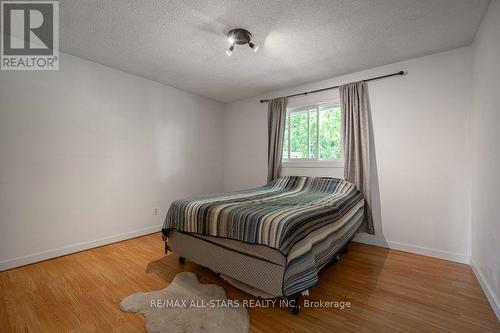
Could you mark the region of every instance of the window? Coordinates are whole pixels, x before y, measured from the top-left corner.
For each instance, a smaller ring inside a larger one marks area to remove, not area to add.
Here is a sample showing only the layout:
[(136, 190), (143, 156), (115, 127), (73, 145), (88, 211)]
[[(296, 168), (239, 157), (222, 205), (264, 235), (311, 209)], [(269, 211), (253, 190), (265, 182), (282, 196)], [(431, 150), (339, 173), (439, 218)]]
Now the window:
[(283, 158), (284, 162), (300, 161), (341, 161), (343, 157), (342, 152), (341, 129), (342, 124), (340, 106), (338, 101), (303, 107), (293, 108), (287, 110), (287, 119), (285, 127), (285, 133), (283, 149)]

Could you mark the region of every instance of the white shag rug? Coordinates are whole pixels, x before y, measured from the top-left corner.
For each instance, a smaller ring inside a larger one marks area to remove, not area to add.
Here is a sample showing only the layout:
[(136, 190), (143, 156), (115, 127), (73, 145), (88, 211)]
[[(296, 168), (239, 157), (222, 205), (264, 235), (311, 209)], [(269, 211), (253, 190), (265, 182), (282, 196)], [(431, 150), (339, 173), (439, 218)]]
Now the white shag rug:
[(228, 300), (224, 289), (220, 286), (208, 284), (200, 284), (195, 274), (191, 272), (183, 272), (176, 275), (174, 279), (168, 287), (162, 290), (150, 292), (133, 294), (125, 298), (119, 305), (123, 311), (144, 313), (146, 332), (185, 333), (247, 333), (249, 329), (249, 318), (247, 310), (242, 304)]

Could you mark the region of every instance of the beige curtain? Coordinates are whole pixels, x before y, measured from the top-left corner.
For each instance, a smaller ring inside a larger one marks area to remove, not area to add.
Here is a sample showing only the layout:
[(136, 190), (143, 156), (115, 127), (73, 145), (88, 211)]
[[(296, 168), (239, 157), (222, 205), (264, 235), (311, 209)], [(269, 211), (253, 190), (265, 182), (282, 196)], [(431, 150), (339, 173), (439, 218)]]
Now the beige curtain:
[(268, 102), (268, 176), (267, 178), (268, 182), (279, 177), (282, 163), (282, 155), (286, 116), (287, 97), (276, 98)]
[(371, 234), (375, 233), (372, 216), (371, 183), (370, 138), (372, 137), (370, 123), (370, 106), (368, 94), (368, 88), (366, 82), (356, 82), (340, 86), (340, 95), (343, 126), (342, 128), (345, 165), (344, 172), (344, 178), (348, 181), (356, 185), (359, 190), (363, 193), (365, 200), (365, 218), (360, 230)]

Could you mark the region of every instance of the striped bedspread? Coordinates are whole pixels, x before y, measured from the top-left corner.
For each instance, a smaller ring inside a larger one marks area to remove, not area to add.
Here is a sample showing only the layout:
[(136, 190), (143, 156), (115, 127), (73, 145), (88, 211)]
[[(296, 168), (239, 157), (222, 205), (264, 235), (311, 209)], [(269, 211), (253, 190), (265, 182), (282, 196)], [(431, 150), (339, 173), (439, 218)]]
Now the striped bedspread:
[(318, 178), (289, 176), (276, 179), (261, 187), (235, 192), (175, 200), (170, 207), (163, 228), (163, 235), (166, 236), (169, 229), (189, 233), (228, 238), (249, 243), (268, 246), (281, 252), (288, 259), (283, 284), (283, 296), (289, 296), (311, 287), (318, 281), (317, 273), (330, 259), (337, 249), (330, 248), (334, 239), (338, 243), (339, 237), (351, 238), (363, 220), (363, 195), (349, 182), (334, 178)]

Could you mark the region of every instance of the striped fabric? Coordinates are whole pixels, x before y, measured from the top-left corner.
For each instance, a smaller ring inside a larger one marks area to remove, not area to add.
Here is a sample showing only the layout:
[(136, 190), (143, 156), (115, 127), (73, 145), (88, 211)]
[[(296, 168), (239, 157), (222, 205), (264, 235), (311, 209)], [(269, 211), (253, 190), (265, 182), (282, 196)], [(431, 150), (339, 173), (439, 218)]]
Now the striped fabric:
[(353, 235), (362, 220), (364, 202), (362, 194), (351, 183), (335, 178), (317, 178), (290, 176), (276, 179), (261, 187), (242, 191), (176, 200), (170, 207), (162, 230), (165, 238), (169, 229), (174, 229), (181, 232), (228, 238), (248, 243), (268, 246), (281, 252), (288, 259), (283, 286), (283, 296), (289, 296), (306, 289), (318, 281), (317, 273), (330, 258), (327, 254), (334, 253), (328, 240), (336, 233)]

